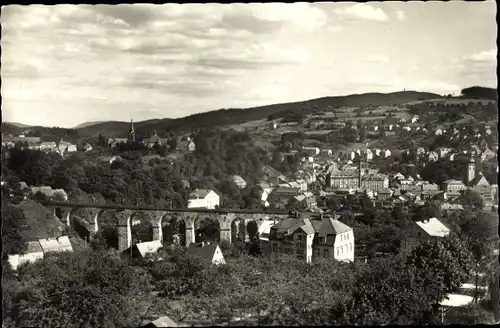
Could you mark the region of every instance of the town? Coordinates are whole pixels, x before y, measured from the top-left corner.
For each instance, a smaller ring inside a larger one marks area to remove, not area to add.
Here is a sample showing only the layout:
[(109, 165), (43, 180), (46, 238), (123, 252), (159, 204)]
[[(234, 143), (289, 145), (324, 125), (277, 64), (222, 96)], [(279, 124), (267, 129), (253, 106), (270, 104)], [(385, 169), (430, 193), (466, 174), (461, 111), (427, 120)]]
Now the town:
[[(123, 111), (117, 120), (86, 121), (71, 128), (45, 124), (26, 124), (2, 121), (2, 286), (4, 327), (137, 327), (317, 325), (395, 325), (500, 324), (498, 180), (498, 100), (496, 87), (463, 85), (459, 93), (440, 93), (425, 88), (383, 93), (356, 93), (260, 106), (201, 112), (170, 119), (169, 114), (146, 120), (140, 109)], [(139, 29), (119, 11), (98, 24), (118, 24), (111, 16)], [(124, 51), (136, 55), (139, 50), (130, 42)], [(130, 13), (148, 16), (133, 5)], [(352, 11), (335, 10), (336, 16), (349, 15)], [(93, 40), (92, 47), (113, 47)], [(77, 12), (70, 14), (53, 11), (66, 19)], [(395, 19), (402, 22), (405, 16), (398, 11)]]

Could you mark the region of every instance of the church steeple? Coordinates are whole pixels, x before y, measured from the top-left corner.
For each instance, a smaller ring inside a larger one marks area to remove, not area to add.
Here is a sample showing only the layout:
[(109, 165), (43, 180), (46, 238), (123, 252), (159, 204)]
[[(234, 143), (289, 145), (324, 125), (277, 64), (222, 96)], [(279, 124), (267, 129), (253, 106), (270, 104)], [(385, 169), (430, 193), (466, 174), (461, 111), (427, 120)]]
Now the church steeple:
[(131, 119), (131, 128), (129, 134), (129, 141), (135, 142), (135, 131), (134, 126), (133, 119)]

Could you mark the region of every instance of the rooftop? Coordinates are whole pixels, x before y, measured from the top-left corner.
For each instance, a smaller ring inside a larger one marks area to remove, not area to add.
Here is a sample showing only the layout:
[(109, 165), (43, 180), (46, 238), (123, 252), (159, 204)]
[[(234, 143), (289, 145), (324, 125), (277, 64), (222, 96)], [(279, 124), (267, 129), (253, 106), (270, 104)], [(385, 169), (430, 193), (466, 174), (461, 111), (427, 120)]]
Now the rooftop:
[(450, 232), (450, 230), (436, 218), (432, 218), (427, 221), (425, 220), (416, 222), (416, 224), (422, 228), (425, 232), (431, 236), (439, 237), (443, 237), (447, 236)]

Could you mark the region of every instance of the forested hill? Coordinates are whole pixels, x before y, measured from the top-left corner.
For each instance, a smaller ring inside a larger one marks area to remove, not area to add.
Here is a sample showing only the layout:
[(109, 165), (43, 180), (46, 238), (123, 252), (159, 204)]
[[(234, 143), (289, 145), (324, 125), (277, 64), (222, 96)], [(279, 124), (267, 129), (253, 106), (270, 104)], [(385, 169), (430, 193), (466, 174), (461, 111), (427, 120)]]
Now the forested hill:
[(498, 97), (497, 93), (497, 89), (485, 87), (475, 86), (467, 88), (461, 90), (461, 92), (462, 96), (477, 99), (484, 99), (493, 100), (497, 101)]
[[(135, 124), (136, 130), (138, 134), (147, 135), (156, 129), (159, 132), (167, 129), (188, 132), (194, 129), (206, 127), (239, 124), (249, 121), (264, 119), (273, 114), (284, 113), (291, 110), (301, 110), (305, 112), (313, 111), (317, 109), (325, 110), (329, 107), (333, 108), (340, 107), (352, 107), (394, 105), (400, 105), (412, 101), (442, 98), (440, 95), (431, 93), (411, 91), (403, 91), (385, 94), (381, 93), (374, 93), (358, 94), (345, 96), (325, 97), (294, 103), (285, 103), (262, 106), (243, 109), (224, 109), (196, 114), (177, 119), (164, 119), (139, 122)], [(104, 123), (78, 130), (81, 135), (94, 136), (99, 133), (108, 135), (112, 132), (118, 132), (114, 122), (112, 126), (108, 123)], [(127, 136), (129, 125), (124, 125), (120, 136)]]

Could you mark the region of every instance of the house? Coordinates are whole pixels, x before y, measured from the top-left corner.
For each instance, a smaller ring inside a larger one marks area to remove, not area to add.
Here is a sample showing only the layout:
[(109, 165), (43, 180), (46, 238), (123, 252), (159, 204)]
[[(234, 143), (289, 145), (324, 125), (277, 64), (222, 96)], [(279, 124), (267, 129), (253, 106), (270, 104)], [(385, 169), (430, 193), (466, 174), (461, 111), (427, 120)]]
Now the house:
[(172, 327), (179, 327), (179, 325), (167, 316), (163, 316), (142, 326), (143, 328)]
[(162, 242), (159, 240), (155, 240), (151, 241), (138, 243), (123, 251), (124, 254), (135, 258), (144, 258), (149, 254), (153, 254), (159, 252), (157, 251), (164, 247), (163, 246)]
[(247, 183), (241, 176), (237, 175), (233, 175), (232, 177), (232, 181), (241, 189), (244, 189), (247, 185)]
[(18, 254), (8, 255), (8, 261), (11, 266), (13, 270), (17, 270), (19, 266), (25, 263), (33, 263), (44, 258), (44, 253), (38, 241), (32, 241), (27, 243), (27, 248), (25, 254)]
[(302, 148), (305, 153), (310, 156), (315, 156), (319, 155), (320, 151), (321, 150), (317, 147), (304, 147)]
[(34, 196), (40, 193), (46, 197), (50, 198), (53, 197), (54, 193), (54, 190), (49, 186), (43, 186), (39, 187), (30, 187), (32, 196)]
[(376, 156), (379, 157), (381, 154), (381, 149), (377, 148), (374, 150)]
[(56, 142), (52, 141), (46, 141), (48, 142), (43, 142), (39, 145), (39, 149), (42, 151), (55, 151), (57, 148), (57, 146)]
[(441, 190), (442, 190), (449, 193), (449, 192), (454, 193), (459, 192), (463, 190), (467, 189), (467, 188), (462, 181), (453, 179), (450, 179), (443, 182)]
[(331, 259), (343, 261), (354, 261), (354, 236), (353, 229), (336, 219), (321, 217), (318, 219), (285, 219), (272, 226), (269, 234), (271, 256), (278, 256), (282, 254), (295, 255), (298, 260), (302, 260), (308, 263), (320, 258)]
[(114, 148), (119, 144), (127, 143), (128, 142), (128, 138), (115, 138), (112, 137), (108, 138), (108, 146), (112, 148)]
[(88, 142), (84, 144), (83, 147), (84, 151), (91, 151), (93, 150), (93, 146), (89, 143)]
[(55, 189), (54, 188), (52, 197), (57, 199), (58, 200), (63, 201), (67, 201), (68, 200), (68, 196), (64, 189)]
[(414, 115), (411, 120), (411, 123), (417, 123), (419, 119), (419, 116), (418, 115)]
[(276, 223), (277, 222), (274, 220), (270, 220), (266, 219), (260, 222), (259, 221), (258, 232), (258, 237), (261, 244), (261, 247), (264, 253), (268, 254), (270, 250), (269, 247), (269, 236), (272, 225), (273, 227)]
[(219, 195), (212, 190), (206, 189), (196, 189), (190, 193), (188, 197), (188, 208), (199, 208), (214, 209), (220, 205), (220, 199)]
[(483, 157), (484, 155), (484, 160), (486, 160), (493, 159), (497, 157), (497, 153), (496, 153), (492, 151), (488, 148), (486, 148), (481, 154)]
[(331, 149), (323, 149), (320, 151), (320, 155), (326, 157), (332, 156), (332, 154), (333, 154)]
[(299, 179), (295, 181), (297, 182), (299, 189), (300, 187), (300, 191), (304, 192), (308, 190), (308, 183), (303, 179)]
[(142, 140), (143, 144), (149, 148), (153, 148), (157, 143), (160, 146), (167, 144), (168, 140), (167, 138), (160, 138), (157, 134), (156, 130), (154, 130), (153, 133), (150, 138), (147, 138)]
[(405, 178), (404, 175), (398, 172), (399, 173), (397, 173), (393, 176), (393, 180), (401, 180)]
[(437, 128), (439, 129), (436, 129), (435, 134), (436, 136), (441, 135), (443, 134), (443, 130), (441, 128)]
[(272, 122), (271, 125), (272, 130), (273, 129), (277, 129), (278, 127), (278, 126), (277, 122)]
[(188, 256), (195, 256), (203, 258), (209, 261), (213, 264), (217, 265), (221, 264), (225, 264), (225, 261), (222, 252), (220, 248), (217, 244), (208, 242), (202, 242), (200, 243), (191, 243), (188, 248), (186, 252)]
[(438, 160), (439, 158), (439, 157), (438, 153), (434, 151), (430, 151), (428, 154), (428, 161), (431, 162), (429, 161), (434, 161), (434, 162)]
[(373, 158), (373, 153), (370, 149), (366, 149), (365, 153), (366, 157), (366, 161), (370, 162)]
[(310, 192), (305, 192), (294, 197), (293, 196), (292, 201), (297, 203), (300, 207), (304, 209), (308, 209), (313, 208), (317, 206), (316, 197)]
[(387, 158), (391, 156), (391, 151), (388, 149), (387, 149), (383, 151), (382, 154), (384, 158)]
[(393, 191), (390, 189), (383, 189), (376, 192), (376, 198), (382, 200), (386, 200), (392, 197)]
[(290, 200), (292, 198), (299, 195), (300, 193), (300, 188), (284, 187), (278, 187), (269, 195), (268, 200), (273, 206), (278, 207), (284, 207)]
[(440, 238), (445, 237), (449, 235), (450, 231), (447, 227), (436, 218), (430, 218), (429, 220), (419, 221), (412, 224), (406, 229), (408, 236), (405, 241), (405, 250), (408, 252), (420, 243), (428, 241), (434, 241)]
[(41, 247), (44, 254), (45, 256), (47, 253), (56, 252), (73, 252), (72, 244), (71, 243), (68, 237), (69, 236), (60, 236), (60, 237), (44, 239), (39, 239), (39, 242)]
[(187, 139), (180, 138), (177, 144), (177, 150), (187, 151), (191, 152), (195, 151), (196, 147), (196, 146), (193, 140), (192, 141), (190, 137), (185, 138)]

